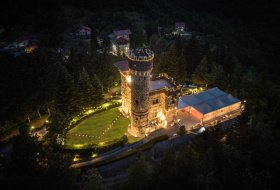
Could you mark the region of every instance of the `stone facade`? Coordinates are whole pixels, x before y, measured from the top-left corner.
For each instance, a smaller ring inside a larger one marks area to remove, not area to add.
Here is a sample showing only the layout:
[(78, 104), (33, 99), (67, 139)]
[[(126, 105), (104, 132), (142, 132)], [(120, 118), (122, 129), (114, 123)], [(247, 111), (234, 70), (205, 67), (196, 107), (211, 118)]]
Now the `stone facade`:
[[(173, 79), (166, 74), (152, 75), (154, 53), (146, 48), (138, 48), (132, 50), (128, 53), (127, 60), (116, 62), (115, 65), (119, 70), (121, 74), (122, 108), (121, 106), (122, 113), (130, 119), (131, 123), (128, 128), (128, 132), (134, 136), (146, 136), (152, 132), (161, 128), (171, 127), (175, 122), (185, 122), (189, 127), (194, 117), (197, 123), (198, 124), (207, 126), (214, 121), (223, 121), (240, 115), (242, 110), (241, 101), (222, 91), (217, 88), (212, 88), (191, 96), (187, 95), (182, 96), (182, 90), (181, 85), (177, 84)], [(191, 127), (195, 126), (193, 123)]]
[(115, 64), (119, 69), (121, 74), (122, 106), (123, 113), (132, 120), (128, 130), (133, 136), (144, 136), (158, 129), (168, 126), (173, 123), (176, 116), (176, 108), (181, 90), (180, 86), (175, 83), (173, 79), (164, 74), (153, 76), (151, 73), (153, 66), (153, 54), (149, 49), (135, 49), (130, 52), (127, 62), (123, 61)]

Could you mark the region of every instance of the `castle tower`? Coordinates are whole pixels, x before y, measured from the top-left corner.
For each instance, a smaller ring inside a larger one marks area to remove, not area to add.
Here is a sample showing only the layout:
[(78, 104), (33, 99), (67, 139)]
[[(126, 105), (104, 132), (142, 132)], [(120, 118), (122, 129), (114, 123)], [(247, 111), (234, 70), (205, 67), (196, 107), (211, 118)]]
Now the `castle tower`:
[(128, 62), (129, 72), (131, 79), (131, 127), (130, 129), (132, 133), (138, 136), (145, 136), (145, 128), (148, 124), (149, 100), (149, 94), (150, 76), (153, 66), (153, 62), (154, 54), (151, 50), (144, 48), (137, 48), (130, 51), (128, 55)]

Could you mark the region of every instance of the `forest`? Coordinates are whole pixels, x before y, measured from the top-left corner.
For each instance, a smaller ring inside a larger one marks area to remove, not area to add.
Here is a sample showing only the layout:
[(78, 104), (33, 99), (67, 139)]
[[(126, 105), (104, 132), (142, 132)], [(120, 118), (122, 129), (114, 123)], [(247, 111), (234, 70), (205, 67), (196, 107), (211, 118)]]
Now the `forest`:
[[(280, 29), (278, 22), (280, 15), (280, 4), (259, 0), (237, 1), (215, 0), (211, 1), (203, 0), (160, 0), (142, 1), (114, 0), (105, 1), (51, 0), (39, 2), (35, 0), (25, 0), (17, 2), (13, 0), (0, 7), (0, 25), (4, 30), (0, 35), (0, 40), (11, 41), (23, 33), (36, 33), (40, 40), (39, 49), (34, 53), (15, 58), (0, 51), (0, 131), (19, 125), (48, 111), (63, 114), (66, 119), (88, 106), (94, 106), (102, 103), (104, 92), (119, 81), (118, 71), (113, 66), (114, 61), (122, 59), (111, 56), (108, 52), (108, 34), (114, 30), (128, 28), (132, 31), (131, 40), (131, 47), (146, 46), (155, 52), (154, 73), (165, 72), (182, 84), (205, 84), (210, 87), (216, 86), (246, 102), (246, 111), (239, 119), (232, 128), (222, 131), (218, 126), (198, 136), (175, 156), (170, 149), (157, 166), (152, 166), (139, 153), (139, 161), (128, 170), (129, 178), (117, 189), (162, 189), (170, 184), (175, 190), (184, 187), (191, 189), (274, 189), (277, 184), (277, 176), (280, 170), (279, 134), (279, 119), (280, 69), (279, 65)], [(23, 132), (16, 141), (10, 160), (4, 160), (5, 164), (0, 167), (3, 172), (0, 182), (7, 185), (17, 180), (24, 182), (20, 177), (25, 173), (24, 167), (33, 168), (26, 177), (30, 181), (44, 178), (52, 181), (45, 188), (59, 189), (52, 175), (56, 166), (55, 159), (61, 160), (64, 172), (55, 173), (62, 179), (59, 188), (65, 184), (71, 189), (105, 189), (96, 171), (90, 171), (82, 176), (67, 168), (67, 156), (57, 154), (47, 145), (39, 144)], [(72, 47), (68, 59), (52, 50), (63, 46), (68, 28), (79, 25), (89, 25), (94, 31), (90, 45), (83, 47), (82, 52)], [(188, 40), (178, 37), (159, 37), (157, 31), (157, 27), (173, 28), (176, 21), (184, 21), (193, 36)], [(104, 38), (101, 54), (97, 52), (96, 35)], [(42, 162), (38, 163), (32, 158), (39, 148), (43, 156), (37, 158)], [(34, 148), (29, 151), (22, 152), (25, 143)], [(16, 159), (19, 155), (29, 161), (24, 163)], [(41, 183), (35, 184), (25, 183), (27, 187), (38, 187)], [(23, 169), (15, 173), (10, 171), (18, 166)], [(40, 165), (46, 160), (45, 165)]]

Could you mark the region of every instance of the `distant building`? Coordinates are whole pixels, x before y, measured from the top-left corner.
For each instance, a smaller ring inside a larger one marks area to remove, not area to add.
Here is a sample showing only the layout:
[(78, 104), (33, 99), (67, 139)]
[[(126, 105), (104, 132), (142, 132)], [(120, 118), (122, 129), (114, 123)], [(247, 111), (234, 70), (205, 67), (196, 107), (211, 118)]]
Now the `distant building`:
[(184, 32), (186, 29), (186, 27), (184, 22), (176, 22), (175, 25), (175, 31), (179, 32), (177, 33)]
[(34, 51), (34, 50), (38, 49), (38, 46), (36, 45), (29, 45), (31, 46), (27, 46), (25, 49), (25, 52), (28, 53), (33, 53)]
[(24, 54), (25, 53), (32, 53), (33, 51), (34, 50), (38, 48), (39, 47), (35, 44), (38, 44), (38, 40), (32, 36), (27, 34), (21, 36), (11, 43), (4, 45), (3, 48), (0, 49), (0, 51), (6, 52), (12, 54), (16, 57)]
[(78, 28), (75, 34), (77, 37), (85, 38), (89, 38), (91, 37), (92, 29), (86, 26), (80, 26), (82, 27)]
[(112, 46), (111, 47), (111, 53), (115, 55), (120, 55), (122, 56), (127, 55), (130, 49), (130, 37), (131, 31), (128, 29), (124, 30), (118, 30), (114, 31), (111, 35), (108, 36), (110, 37)]
[(190, 39), (192, 34), (187, 30), (186, 25), (184, 22), (176, 22), (175, 25), (174, 31), (171, 33), (174, 35), (179, 35), (183, 38), (186, 39)]

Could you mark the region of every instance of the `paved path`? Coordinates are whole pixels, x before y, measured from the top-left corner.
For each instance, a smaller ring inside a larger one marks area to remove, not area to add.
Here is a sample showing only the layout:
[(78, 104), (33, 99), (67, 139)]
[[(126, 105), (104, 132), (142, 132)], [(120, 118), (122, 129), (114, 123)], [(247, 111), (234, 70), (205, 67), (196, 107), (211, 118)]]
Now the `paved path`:
[[(47, 115), (45, 115), (40, 118), (34, 120), (30, 122), (30, 126), (32, 126), (35, 128), (33, 129), (40, 128), (48, 118), (49, 116)], [(7, 135), (0, 138), (0, 141), (4, 141), (8, 140), (13, 137), (19, 135), (19, 129), (18, 127), (14, 129), (13, 129), (11, 133)]]
[[(99, 172), (103, 178), (103, 181), (106, 186), (111, 187), (119, 184), (125, 180), (126, 180), (127, 174), (127, 169), (134, 163), (138, 160), (138, 158), (136, 154), (130, 156), (112, 163), (98, 167), (97, 168)], [(143, 151), (144, 157), (145, 155), (146, 160), (153, 164), (157, 163), (167, 150), (171, 148), (176, 152), (177, 152), (183, 148), (195, 135), (191, 134), (187, 134), (187, 135), (180, 137), (173, 138), (172, 140), (168, 140), (156, 143), (152, 148), (147, 150)]]
[[(42, 117), (35, 120), (30, 123), (30, 125), (34, 127), (34, 129), (42, 127), (42, 126), (48, 118), (50, 116), (46, 115), (42, 116)], [(1, 155), (5, 155), (9, 154), (12, 149), (13, 145), (13, 142), (9, 142), (9, 143), (2, 148), (1, 147), (0, 154)], [(14, 129), (12, 133), (0, 139), (0, 141), (4, 141), (8, 140), (13, 137), (19, 135), (19, 129), (17, 128), (15, 129)], [(37, 131), (38, 137), (39, 135), (39, 140), (42, 140), (42, 138), (47, 132), (45, 126), (44, 128)], [(36, 135), (34, 134), (36, 133), (32, 134), (30, 135)]]
[(131, 150), (136, 148), (142, 145), (143, 143), (144, 142), (140, 141), (139, 142), (126, 146), (122, 148), (118, 148), (115, 150), (101, 154), (98, 156), (90, 160), (82, 162), (72, 164), (71, 167), (74, 168), (79, 168), (95, 164), (104, 160), (106, 160), (115, 157), (117, 155), (122, 153), (131, 151)]

